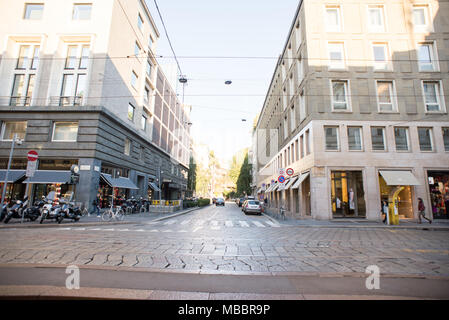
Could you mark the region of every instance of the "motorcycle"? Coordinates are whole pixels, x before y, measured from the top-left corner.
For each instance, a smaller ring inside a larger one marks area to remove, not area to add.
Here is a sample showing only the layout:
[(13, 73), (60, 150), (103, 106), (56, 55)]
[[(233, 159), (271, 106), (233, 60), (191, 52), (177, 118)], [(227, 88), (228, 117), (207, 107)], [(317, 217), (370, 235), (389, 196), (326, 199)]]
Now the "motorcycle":
[(8, 204), (5, 204), (1, 207), (0, 212), (0, 222), (2, 222), (6, 216), (8, 211)]
[(32, 222), (33, 221), (34, 221), (41, 216), (42, 209), (46, 202), (44, 200), (40, 200), (35, 202), (34, 206), (25, 209), (25, 217), (29, 216)]
[(39, 216), (39, 214), (37, 214), (33, 211), (27, 210), (28, 201), (28, 197), (24, 197), (24, 201), (18, 200), (16, 202), (9, 211), (6, 216), (4, 222), (6, 225), (12, 218), (21, 219), (23, 215), (23, 219), (26, 219), (31, 221), (35, 221)]
[(40, 220), (40, 224), (42, 224), (44, 220), (48, 219), (51, 220), (56, 220), (59, 224), (63, 221), (64, 217), (63, 213), (61, 210), (61, 206), (57, 205), (53, 207), (53, 201), (51, 200), (46, 199), (46, 203), (43, 205), (41, 218)]
[(62, 205), (61, 209), (60, 209), (63, 216), (63, 218), (70, 219), (76, 222), (79, 221), (80, 218), (82, 214), (80, 209), (79, 207), (75, 207), (73, 203), (60, 201), (60, 202)]

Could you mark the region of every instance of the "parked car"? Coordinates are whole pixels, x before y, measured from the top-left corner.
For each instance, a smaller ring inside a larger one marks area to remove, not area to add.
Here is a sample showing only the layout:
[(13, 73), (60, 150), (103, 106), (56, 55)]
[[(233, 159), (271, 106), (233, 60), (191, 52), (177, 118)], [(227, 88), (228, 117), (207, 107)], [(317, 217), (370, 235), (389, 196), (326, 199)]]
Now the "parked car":
[(245, 214), (252, 213), (258, 214), (261, 215), (262, 213), (262, 204), (259, 202), (261, 201), (253, 200), (246, 200), (244, 204), (243, 205), (242, 210)]
[(222, 205), (220, 206), (225, 206), (225, 200), (222, 198), (217, 198), (215, 202), (216, 207), (217, 206)]

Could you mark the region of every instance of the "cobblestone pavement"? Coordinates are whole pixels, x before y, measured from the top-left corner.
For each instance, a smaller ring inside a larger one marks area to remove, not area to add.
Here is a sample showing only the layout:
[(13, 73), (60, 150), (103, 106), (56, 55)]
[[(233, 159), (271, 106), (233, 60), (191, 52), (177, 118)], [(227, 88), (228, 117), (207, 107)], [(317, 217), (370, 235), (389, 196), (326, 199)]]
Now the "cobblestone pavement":
[(70, 264), (92, 266), (107, 266), (198, 271), (233, 272), (297, 272), (342, 273), (364, 272), (368, 265), (378, 265), (382, 274), (449, 276), (449, 231), (435, 231), (362, 227), (354, 228), (304, 227), (281, 225), (263, 216), (245, 216), (234, 203), (227, 203), (225, 207), (211, 207), (163, 221), (111, 226), (73, 227), (56, 226), (52, 228), (6, 229), (0, 230), (0, 264)]

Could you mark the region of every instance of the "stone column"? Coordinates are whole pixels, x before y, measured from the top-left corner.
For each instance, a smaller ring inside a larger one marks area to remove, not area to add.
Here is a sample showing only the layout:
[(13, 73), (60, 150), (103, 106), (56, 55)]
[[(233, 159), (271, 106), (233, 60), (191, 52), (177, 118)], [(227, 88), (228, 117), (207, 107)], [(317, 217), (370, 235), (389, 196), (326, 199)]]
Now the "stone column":
[(375, 167), (366, 167), (363, 173), (363, 185), (365, 196), (366, 212), (366, 216), (367, 220), (377, 221), (381, 221), (381, 216), (380, 212), (381, 208), (381, 202), (378, 173)]
[(325, 167), (313, 167), (310, 173), (310, 189), (311, 195), (310, 200), (311, 210), (311, 214), (314, 219), (321, 220), (330, 220), (332, 216), (330, 204), (330, 197), (331, 197), (328, 186), (328, 182), (330, 178), (326, 175), (326, 171)]
[(85, 158), (79, 159), (78, 164), (80, 168), (80, 173), (79, 182), (76, 187), (75, 198), (75, 202), (82, 202), (84, 206), (88, 207), (89, 213), (92, 209), (92, 203), (96, 196), (98, 192), (100, 178), (101, 166), (101, 161), (97, 159)]

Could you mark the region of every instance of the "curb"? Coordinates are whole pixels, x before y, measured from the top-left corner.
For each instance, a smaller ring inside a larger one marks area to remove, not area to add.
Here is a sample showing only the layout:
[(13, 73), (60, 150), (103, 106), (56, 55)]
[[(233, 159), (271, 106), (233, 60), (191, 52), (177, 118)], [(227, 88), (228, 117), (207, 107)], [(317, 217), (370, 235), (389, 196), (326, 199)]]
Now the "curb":
[(16, 223), (18, 224), (5, 225), (0, 228), (0, 230), (5, 229), (30, 228), (43, 228), (66, 227), (84, 227), (102, 225), (108, 226), (109, 225), (120, 225), (139, 224), (143, 224), (141, 223), (147, 224), (152, 222), (156, 222), (165, 220), (185, 214), (189, 213), (193, 211), (201, 209), (206, 207), (198, 207), (191, 209), (168, 216), (159, 218), (149, 221), (132, 221), (110, 222), (100, 221), (94, 222), (74, 223), (56, 224), (58, 223), (49, 224), (51, 223), (45, 224), (22, 224)]

